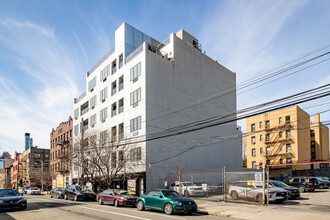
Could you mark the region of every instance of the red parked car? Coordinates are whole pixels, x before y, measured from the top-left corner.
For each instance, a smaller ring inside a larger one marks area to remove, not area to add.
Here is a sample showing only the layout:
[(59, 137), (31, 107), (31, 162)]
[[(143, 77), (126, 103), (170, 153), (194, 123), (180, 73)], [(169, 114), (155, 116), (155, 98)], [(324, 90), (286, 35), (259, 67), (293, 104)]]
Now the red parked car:
[(117, 189), (107, 189), (97, 195), (97, 200), (100, 205), (107, 204), (112, 204), (116, 206), (116, 207), (120, 206), (127, 205), (135, 206), (135, 204), (137, 197), (132, 195), (125, 190)]

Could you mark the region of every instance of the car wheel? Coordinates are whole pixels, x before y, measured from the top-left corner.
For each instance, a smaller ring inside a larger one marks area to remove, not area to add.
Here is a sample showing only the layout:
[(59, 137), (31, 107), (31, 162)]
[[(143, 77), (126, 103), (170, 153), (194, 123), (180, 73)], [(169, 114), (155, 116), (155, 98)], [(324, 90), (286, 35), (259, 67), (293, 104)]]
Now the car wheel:
[(24, 206), (20, 209), (25, 210), (27, 209), (27, 205)]
[(64, 200), (68, 200), (67, 194), (64, 194)]
[(74, 197), (74, 201), (77, 201), (78, 200), (78, 196), (76, 194)]
[(262, 198), (263, 198), (262, 194), (258, 194), (256, 197), (256, 199), (258, 202), (262, 202)]
[(232, 191), (231, 194), (232, 199), (236, 200), (237, 198), (238, 200), (238, 193), (236, 191)]
[(170, 215), (174, 214), (173, 213), (173, 208), (172, 204), (168, 203), (166, 205), (165, 203), (164, 210), (165, 214)]
[(50, 192), (49, 197), (52, 198), (53, 198), (52, 194)]
[(145, 209), (143, 201), (139, 200), (141, 201), (138, 201), (137, 205), (137, 209), (140, 211), (146, 210)]
[(101, 205), (103, 205), (103, 202), (101, 196), (98, 200), (98, 204)]
[(305, 187), (303, 186), (299, 186), (298, 188), (300, 193), (303, 193), (305, 191)]
[(115, 207), (119, 207), (119, 201), (116, 199), (115, 198), (114, 205)]
[(329, 185), (325, 185), (327, 186), (324, 186), (324, 189), (329, 189)]

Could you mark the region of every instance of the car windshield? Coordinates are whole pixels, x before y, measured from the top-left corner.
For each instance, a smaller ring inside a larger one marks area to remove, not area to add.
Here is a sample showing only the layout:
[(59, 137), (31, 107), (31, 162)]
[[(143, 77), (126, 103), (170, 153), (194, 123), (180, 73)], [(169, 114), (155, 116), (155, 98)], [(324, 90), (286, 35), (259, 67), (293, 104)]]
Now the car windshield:
[(316, 180), (321, 181), (322, 181), (322, 179), (318, 177), (316, 177)]
[(163, 193), (165, 197), (170, 198), (177, 197), (181, 197), (181, 195), (175, 191), (162, 191), (162, 193)]
[(0, 190), (0, 197), (5, 197), (16, 196), (20, 196), (19, 192), (17, 190), (7, 189), (3, 189), (5, 190)]
[(192, 186), (194, 185), (190, 182), (183, 182), (181, 183), (185, 186)]
[(282, 182), (272, 182), (270, 183), (276, 187), (287, 187), (288, 185)]
[(31, 187), (30, 190), (37, 190), (39, 189), (35, 187)]
[(58, 191), (63, 191), (65, 189), (61, 188), (57, 188)]
[(126, 196), (130, 195), (126, 190), (114, 190), (114, 194), (117, 195), (128, 195)]
[(85, 186), (76, 186), (76, 189), (80, 192), (93, 192), (92, 189), (89, 188)]

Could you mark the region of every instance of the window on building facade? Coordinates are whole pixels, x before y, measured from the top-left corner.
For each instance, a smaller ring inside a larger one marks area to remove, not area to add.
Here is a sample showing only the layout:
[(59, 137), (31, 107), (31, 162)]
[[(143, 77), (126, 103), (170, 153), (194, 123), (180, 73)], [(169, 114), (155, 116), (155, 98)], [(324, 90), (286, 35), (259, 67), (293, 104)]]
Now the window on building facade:
[(118, 103), (118, 114), (122, 113), (124, 110), (124, 98), (123, 98), (119, 100)]
[(287, 158), (286, 161), (288, 163), (292, 163), (292, 159), (291, 158)]
[(115, 95), (117, 91), (117, 84), (116, 79), (113, 83), (112, 81), (111, 88), (111, 95)]
[(262, 122), (259, 122), (259, 128), (262, 128)]
[(40, 159), (41, 158), (41, 154), (39, 153), (35, 153), (34, 156), (35, 159)]
[(252, 168), (255, 169), (256, 169), (256, 161), (252, 161)]
[(141, 116), (135, 118), (131, 120), (130, 121), (130, 132), (133, 132), (141, 129)]
[(257, 143), (256, 142), (255, 136), (252, 136), (251, 139), (251, 143), (253, 144)]
[(123, 55), (122, 53), (119, 57), (119, 70), (123, 65)]
[(106, 81), (107, 78), (110, 74), (110, 65), (107, 65), (100, 73), (100, 79), (101, 83), (102, 81)]
[(141, 147), (136, 147), (138, 148), (132, 148), (130, 151), (130, 160), (131, 162), (140, 161), (141, 159)]
[(255, 131), (255, 124), (251, 124), (251, 131)]
[(105, 88), (102, 90), (101, 89), (100, 96), (100, 101), (103, 102), (105, 101), (108, 95), (107, 87)]
[(141, 99), (141, 88), (138, 89), (134, 91), (135, 92), (130, 93), (130, 105), (134, 105), (132, 106), (135, 107)]
[(140, 76), (141, 72), (141, 62), (139, 63), (130, 69), (130, 81), (134, 81), (137, 80), (138, 76)]
[(117, 130), (116, 126), (115, 126), (111, 128), (111, 137), (112, 139), (110, 140), (115, 141), (117, 140)]
[(45, 162), (44, 165), (44, 167), (47, 167), (45, 168), (49, 167), (49, 163), (47, 162)]
[(78, 124), (74, 126), (74, 134), (78, 134), (79, 132), (79, 125)]
[(266, 141), (269, 141), (270, 139), (270, 134), (266, 134), (265, 137)]
[(92, 110), (95, 106), (96, 104), (96, 95), (94, 96), (90, 99), (90, 106)]
[(310, 136), (313, 137), (315, 137), (315, 131), (313, 130), (310, 131)]
[(45, 154), (45, 159), (49, 159), (49, 154)]
[(286, 130), (286, 138), (290, 138), (291, 136), (291, 131), (290, 130)]
[(123, 76), (119, 77), (119, 81), (118, 79), (119, 83), (118, 82), (119, 85), (119, 91), (121, 91), (124, 87), (124, 77)]
[(96, 123), (96, 114), (95, 114), (91, 116), (89, 122), (91, 127), (93, 127)]
[(111, 154), (111, 167), (114, 168), (117, 166), (117, 156), (116, 152), (112, 153)]
[(88, 91), (92, 92), (94, 89), (96, 85), (96, 75), (92, 80), (88, 82)]
[(269, 165), (270, 165), (270, 160), (266, 160), (266, 164)]
[(112, 62), (111, 66), (112, 64), (112, 74), (116, 73), (117, 70), (116, 59)]
[(282, 158), (279, 160), (280, 164), (283, 164), (283, 159)]
[(270, 128), (270, 121), (266, 121), (265, 124), (265, 128), (268, 129)]
[(282, 124), (282, 117), (279, 117), (279, 124)]
[(286, 116), (285, 119), (285, 123), (288, 124), (290, 123), (290, 116)]
[(100, 111), (100, 121), (104, 122), (107, 117), (107, 107), (105, 108), (104, 109)]
[(261, 134), (259, 140), (260, 138), (260, 140), (261, 142), (263, 138)]
[(252, 156), (255, 157), (256, 155), (256, 149), (254, 147), (252, 150)]
[(124, 123), (122, 123), (118, 125), (118, 134), (119, 140), (123, 140), (124, 136)]
[(282, 131), (280, 131), (279, 134), (279, 138), (282, 138)]
[(281, 153), (283, 146), (282, 145), (279, 145), (279, 150)]
[(112, 117), (116, 116), (117, 112), (117, 103), (116, 102), (112, 104), (111, 109), (111, 117)]
[(286, 144), (286, 152), (291, 152), (291, 144)]
[(270, 147), (266, 147), (266, 154), (270, 154)]
[(79, 108), (78, 108), (74, 110), (74, 118), (77, 119), (79, 115)]
[(105, 143), (107, 140), (107, 130), (103, 130), (105, 131), (101, 131), (100, 134), (100, 141), (101, 143)]
[(39, 161), (34, 161), (34, 168), (41, 168), (41, 162)]
[(261, 146), (260, 150), (260, 154), (264, 153), (263, 152), (263, 148)]

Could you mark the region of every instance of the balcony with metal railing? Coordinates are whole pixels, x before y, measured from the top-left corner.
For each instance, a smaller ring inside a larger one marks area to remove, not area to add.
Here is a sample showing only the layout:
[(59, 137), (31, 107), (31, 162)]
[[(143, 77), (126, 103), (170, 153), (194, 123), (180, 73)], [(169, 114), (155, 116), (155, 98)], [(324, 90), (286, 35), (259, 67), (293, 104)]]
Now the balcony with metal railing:
[(82, 110), (81, 111), (81, 116), (88, 112), (89, 110), (88, 106), (87, 108), (86, 108)]
[(115, 52), (115, 47), (114, 47), (110, 49), (91, 69), (87, 72), (87, 77), (99, 66), (109, 57)]
[(78, 98), (74, 98), (74, 104), (78, 103), (80, 100), (86, 96), (86, 91), (82, 93)]

